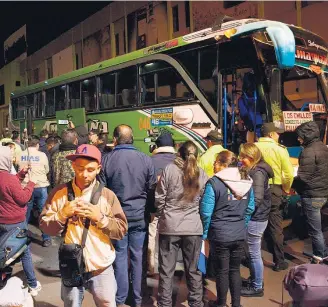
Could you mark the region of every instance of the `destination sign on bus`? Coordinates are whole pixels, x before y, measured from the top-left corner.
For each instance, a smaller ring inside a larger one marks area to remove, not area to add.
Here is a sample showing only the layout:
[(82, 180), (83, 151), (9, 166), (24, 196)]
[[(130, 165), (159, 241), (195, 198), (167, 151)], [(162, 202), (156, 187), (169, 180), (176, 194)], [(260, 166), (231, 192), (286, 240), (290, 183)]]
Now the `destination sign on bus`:
[(326, 109), (325, 105), (321, 104), (309, 104), (309, 111), (312, 113), (326, 113)]
[(284, 111), (283, 114), (284, 123), (285, 131), (295, 131), (296, 128), (302, 124), (313, 120), (313, 116), (311, 112), (298, 112), (296, 111), (292, 112), (288, 111)]
[(162, 108), (160, 109), (152, 109), (151, 112), (151, 125), (154, 126), (163, 126), (172, 125), (173, 123), (173, 108)]

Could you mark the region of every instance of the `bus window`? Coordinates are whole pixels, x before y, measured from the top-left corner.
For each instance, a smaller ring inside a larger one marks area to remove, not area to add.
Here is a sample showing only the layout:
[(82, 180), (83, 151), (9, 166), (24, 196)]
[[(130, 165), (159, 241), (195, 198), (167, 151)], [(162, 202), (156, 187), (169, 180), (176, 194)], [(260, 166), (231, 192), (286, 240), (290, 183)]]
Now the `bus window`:
[(100, 76), (100, 89), (99, 98), (100, 110), (105, 110), (110, 109), (115, 107), (115, 74), (106, 74)]
[(40, 118), (44, 117), (44, 111), (43, 107), (44, 107), (42, 96), (42, 92), (39, 92), (35, 94), (35, 116), (36, 118)]
[(81, 104), (81, 99), (80, 82), (74, 82), (69, 84), (69, 91), (70, 107), (71, 109), (80, 108)]
[(83, 80), (81, 84), (82, 102), (82, 107), (84, 107), (86, 111), (95, 111), (96, 109), (96, 78), (91, 78), (89, 79)]
[(66, 97), (66, 91), (67, 87), (66, 85), (62, 85), (55, 88), (55, 101), (56, 99), (55, 105), (55, 109), (56, 111), (60, 111), (63, 110), (68, 109)]
[(18, 99), (12, 99), (11, 103), (11, 107), (12, 117), (14, 120), (18, 119)]
[(46, 102), (45, 113), (45, 115), (46, 117), (55, 116), (55, 104), (54, 89), (52, 88), (45, 91)]
[[(281, 106), (281, 111), (309, 111), (309, 103), (318, 104), (325, 104), (320, 85), (316, 75), (308, 70), (295, 66), (292, 70), (284, 71), (282, 79), (283, 85), (283, 92)], [(327, 122), (326, 114), (320, 113), (313, 113), (313, 119), (319, 126), (321, 140), (323, 140), (325, 135)], [(284, 133), (281, 137), (282, 143), (286, 146), (297, 146), (296, 140), (297, 138), (295, 132), (290, 132), (288, 133)]]
[(18, 100), (17, 119), (24, 119), (25, 117), (26, 102), (26, 98), (24, 95), (23, 97), (19, 97)]
[(136, 105), (137, 103), (137, 67), (133, 66), (117, 71), (117, 78), (118, 76), (117, 85), (118, 106), (127, 106)]
[(34, 94), (29, 94), (31, 95), (27, 95), (26, 98), (26, 105), (29, 106), (34, 106)]
[(200, 50), (200, 65), (199, 86), (203, 91), (208, 101), (216, 112), (217, 109), (217, 91), (216, 87), (217, 83), (217, 70), (216, 72), (217, 64), (217, 47), (213, 45), (213, 47)]
[(176, 54), (172, 55), (181, 65), (193, 80), (196, 84), (198, 81), (198, 50), (191, 50), (183, 52)]

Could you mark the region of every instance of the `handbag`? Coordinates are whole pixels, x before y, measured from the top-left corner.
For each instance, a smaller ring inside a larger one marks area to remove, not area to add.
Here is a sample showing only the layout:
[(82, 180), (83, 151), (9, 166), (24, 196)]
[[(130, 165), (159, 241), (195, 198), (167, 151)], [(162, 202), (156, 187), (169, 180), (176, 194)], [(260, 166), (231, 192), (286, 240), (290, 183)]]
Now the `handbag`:
[[(58, 254), (59, 258), (59, 267), (63, 284), (67, 287), (79, 287), (83, 285), (83, 275), (85, 272), (85, 264), (83, 254), (83, 249), (85, 246), (88, 231), (90, 224), (90, 219), (85, 219), (84, 227), (82, 237), (81, 244), (77, 244), (73, 243), (67, 244), (63, 242), (61, 243)], [(103, 184), (97, 182), (92, 192), (91, 203), (95, 206), (98, 202), (103, 188)], [(73, 190), (72, 183), (71, 181), (67, 183), (68, 195), (68, 201), (71, 201), (75, 199), (74, 191)], [(63, 236), (65, 236), (66, 231), (67, 227), (65, 229)]]

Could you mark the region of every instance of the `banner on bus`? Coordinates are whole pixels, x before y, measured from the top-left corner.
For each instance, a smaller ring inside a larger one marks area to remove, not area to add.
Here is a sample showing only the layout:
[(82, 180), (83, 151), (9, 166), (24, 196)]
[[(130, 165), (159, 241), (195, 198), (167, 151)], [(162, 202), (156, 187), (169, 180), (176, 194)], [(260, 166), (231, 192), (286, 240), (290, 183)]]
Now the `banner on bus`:
[(297, 127), (306, 122), (312, 121), (313, 120), (313, 116), (311, 112), (285, 111), (283, 113), (284, 125), (285, 131), (294, 131)]
[(309, 106), (309, 111), (312, 113), (326, 113), (326, 109), (325, 105), (321, 104), (314, 104), (310, 103)]
[(154, 126), (163, 126), (172, 125), (173, 123), (173, 108), (162, 108), (160, 109), (155, 109), (151, 110), (151, 125)]

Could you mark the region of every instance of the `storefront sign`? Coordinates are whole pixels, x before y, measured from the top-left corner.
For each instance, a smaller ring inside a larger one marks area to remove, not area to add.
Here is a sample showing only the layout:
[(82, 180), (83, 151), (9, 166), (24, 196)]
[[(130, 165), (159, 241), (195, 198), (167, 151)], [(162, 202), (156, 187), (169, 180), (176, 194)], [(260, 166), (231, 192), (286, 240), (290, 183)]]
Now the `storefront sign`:
[(160, 109), (152, 109), (151, 112), (151, 125), (154, 126), (163, 126), (172, 125), (173, 123), (173, 108), (162, 108)]
[(326, 113), (326, 109), (325, 105), (321, 104), (309, 104), (309, 111), (312, 113)]
[(287, 111), (284, 111), (283, 114), (285, 131), (294, 131), (297, 127), (306, 122), (312, 121), (313, 120), (313, 116), (311, 112), (301, 112), (295, 111), (291, 112)]

